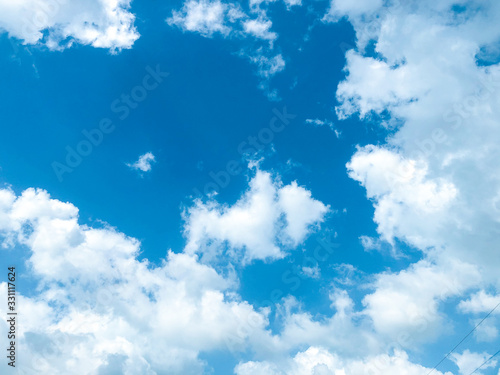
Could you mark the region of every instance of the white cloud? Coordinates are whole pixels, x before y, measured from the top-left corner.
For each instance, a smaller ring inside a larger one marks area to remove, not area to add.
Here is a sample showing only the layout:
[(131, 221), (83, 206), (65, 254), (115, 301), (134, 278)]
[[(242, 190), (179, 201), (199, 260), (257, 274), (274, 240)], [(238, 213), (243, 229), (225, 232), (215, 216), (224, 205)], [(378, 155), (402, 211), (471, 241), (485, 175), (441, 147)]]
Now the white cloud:
[(364, 15), (371, 13), (378, 9), (382, 6), (382, 0), (361, 0), (357, 1), (343, 0), (330, 0), (330, 6), (328, 12), (325, 16), (325, 20), (330, 21), (336, 21), (340, 18), (346, 16), (352, 19)]
[[(452, 353), (450, 357), (455, 363), (459, 368), (459, 375), (468, 375), (474, 371), (478, 367), (486, 361), (491, 355), (487, 353), (475, 353), (465, 350), (462, 354)], [(483, 366), (482, 369), (484, 369), (492, 367), (496, 367), (496, 360), (492, 360)]]
[(302, 4), (302, 0), (284, 0), (285, 3), (287, 7), (287, 9), (290, 9), (295, 6), (301, 6)]
[(266, 55), (262, 54), (262, 50), (259, 50), (257, 55), (249, 57), (250, 61), (255, 64), (258, 68), (258, 74), (262, 77), (267, 79), (273, 76), (277, 73), (283, 71), (285, 67), (285, 62), (281, 54), (276, 55), (272, 57), (267, 57)]
[[(500, 296), (494, 296), (487, 293), (483, 290), (482, 290), (472, 295), (468, 300), (464, 300), (459, 303), (458, 307), (462, 312), (467, 313), (472, 313), (476, 314), (481, 313), (488, 313), (494, 309), (500, 302)], [(500, 306), (492, 313), (495, 314), (500, 314)]]
[[(266, 373), (306, 375), (334, 373), (360, 375), (374, 368), (388, 374), (396, 374), (398, 368), (416, 375), (422, 372), (423, 368), (408, 361), (407, 354), (397, 351), (391, 356), (380, 354), (390, 341), (374, 333), (364, 313), (356, 312), (354, 302), (345, 290), (332, 290), (329, 295), (333, 314), (328, 317), (312, 317), (292, 296), (284, 300), (278, 308), (282, 329), (275, 336), (268, 331), (269, 308), (258, 310), (237, 295), (238, 281), (231, 272), (225, 277), (208, 265), (200, 263), (196, 254), (168, 252), (159, 265), (154, 266), (146, 260), (139, 261), (140, 243), (111, 227), (94, 228), (78, 223), (78, 209), (71, 204), (52, 199), (44, 190), (28, 189), (19, 196), (3, 188), (0, 192), (0, 232), (8, 239), (6, 246), (24, 245), (29, 249), (28, 262), (39, 285), (29, 297), (18, 295), (21, 318), (19, 348), (25, 354), (19, 358), (21, 370), (35, 373), (68, 374), (114, 372), (129, 374), (142, 373), (201, 374), (208, 368), (198, 354), (215, 350), (252, 351), (256, 360), (239, 364), (235, 371), (239, 374)], [(292, 243), (302, 240), (309, 232), (306, 228), (321, 221), (328, 208), (312, 198), (308, 191), (294, 183), (285, 186), (272, 180), (268, 173), (258, 171), (250, 183), (250, 188), (234, 206), (226, 207), (214, 202), (204, 205), (201, 224), (208, 228), (206, 235), (211, 238), (220, 232), (223, 239), (243, 244), (255, 251), (252, 235), (259, 237), (268, 224), (273, 229), (267, 238), (270, 246), (282, 236)], [(459, 265), (448, 272), (467, 279), (472, 276), (467, 268)], [(386, 288), (397, 288), (396, 281), (384, 276), (377, 282)], [(400, 281), (410, 286), (423, 282), (412, 275)], [(429, 282), (441, 293), (443, 284), (432, 278)], [(197, 237), (188, 220), (189, 242)], [(7, 327), (5, 321), (0, 324), (0, 334), (5, 334)], [(187, 217), (196, 221), (199, 206), (195, 206), (195, 213)], [(268, 218), (282, 218), (277, 227)], [(2, 285), (0, 297), (5, 299), (6, 287)], [(432, 295), (431, 287), (423, 289)], [(0, 307), (0, 313), (5, 314), (5, 307)], [(262, 206), (272, 208), (262, 212)]]
[(418, 162), (414, 160), (406, 160), (397, 153), (387, 149), (374, 146), (368, 146), (359, 149), (347, 165), (350, 177), (360, 182), (366, 189), (368, 198), (374, 199), (375, 213), (374, 219), (378, 225), (377, 230), (384, 240), (392, 244), (395, 237), (404, 239), (416, 246), (423, 248), (442, 244), (437, 241), (435, 233), (447, 218), (442, 216), (453, 202), (458, 194), (457, 188), (450, 182), (443, 178), (429, 179), (428, 174), (428, 166), (423, 162)]
[[(500, 227), (500, 183), (496, 177), (500, 172), (498, 164), (500, 134), (498, 130), (500, 66), (496, 63), (484, 66), (478, 64), (475, 56), (483, 47), (496, 43), (500, 38), (500, 31), (494, 27), (500, 17), (500, 5), (496, 2), (471, 1), (460, 13), (452, 8), (453, 1), (435, 2), (429, 1), (398, 2), (386, 8), (370, 9), (370, 16), (344, 10), (355, 27), (358, 48), (347, 52), (346, 79), (338, 85), (337, 96), (340, 103), (336, 110), (341, 118), (357, 114), (362, 118), (391, 118), (381, 124), (394, 130), (388, 138), (386, 145), (361, 147), (348, 164), (349, 174), (366, 188), (368, 197), (374, 202), (376, 223), (382, 239), (389, 241), (396, 237), (424, 251), (434, 248), (442, 248), (450, 257), (482, 267), (484, 279), (498, 285), (495, 271), (500, 265), (495, 244)], [(369, 39), (374, 41), (376, 57), (365, 55), (364, 48)]]
[(225, 3), (218, 0), (188, 0), (184, 4), (181, 10), (174, 10), (171, 17), (167, 18), (167, 23), (172, 26), (177, 26), (185, 31), (196, 32), (206, 37), (211, 37), (218, 32), (225, 37), (246, 37), (250, 36), (258, 40), (266, 40), (271, 42), (277, 38), (277, 34), (271, 30), (272, 24), (265, 10), (259, 11), (255, 19), (242, 10), (241, 6), (233, 3)]
[(315, 119), (307, 119), (304, 121), (308, 124), (311, 124), (315, 126), (325, 126), (325, 125), (329, 127), (333, 130), (334, 129), (334, 125), (332, 121), (326, 120), (321, 120), (317, 118)]
[[(408, 375), (420, 375), (428, 372), (430, 370), (410, 362), (406, 353), (401, 351), (396, 351), (393, 356), (383, 355), (370, 357), (363, 361), (357, 360), (348, 360), (342, 359), (321, 347), (310, 347), (306, 350), (298, 353), (293, 358), (280, 362), (279, 366), (269, 362), (252, 362), (240, 363), (235, 370), (236, 375), (259, 375), (263, 374), (270, 375), (356, 375), (374, 374), (397, 375), (403, 374)], [(440, 371), (435, 371), (436, 375), (443, 375)]]
[(155, 157), (151, 152), (147, 152), (139, 157), (139, 158), (136, 162), (132, 163), (127, 163), (126, 165), (130, 167), (132, 169), (138, 170), (143, 172), (147, 172), (151, 171), (152, 167), (152, 163), (156, 162), (155, 161)]
[(373, 286), (376, 291), (364, 297), (363, 303), (366, 307), (363, 313), (368, 315), (372, 321), (377, 332), (394, 340), (402, 340), (401, 345), (405, 347), (413, 347), (420, 342), (433, 340), (446, 330), (446, 321), (439, 309), (439, 304), (450, 297), (461, 295), (480, 281), (480, 274), (474, 266), (447, 258), (443, 259), (438, 259), (436, 263), (423, 260), (396, 274), (390, 273), (384, 273), (377, 276)]
[[(130, 11), (130, 0), (92, 0), (88, 1), (46, 0), (31, 0), (17, 1), (1, 0), (0, 5), (0, 29), (8, 32), (9, 36), (20, 39), (26, 44), (44, 44), (50, 49), (56, 50), (71, 46), (73, 42), (103, 48), (108, 48), (113, 51), (131, 47), (139, 37), (138, 33), (134, 25), (135, 16)], [(44, 38), (44, 33), (48, 34)]]
[(226, 25), (226, 19), (230, 11), (234, 13), (236, 9), (218, 0), (215, 1), (201, 0), (190, 0), (185, 2), (182, 10), (173, 12), (171, 17), (167, 21), (170, 25), (174, 25), (179, 27), (186, 31), (197, 32), (205, 36), (211, 36), (217, 32), (226, 35), (231, 31), (230, 27)]
[(318, 265), (317, 264), (313, 267), (307, 266), (302, 266), (302, 268), (301, 270), (304, 275), (311, 278), (315, 279), (319, 279), (321, 275), (321, 271)]
[[(266, 341), (267, 312), (256, 310), (246, 302), (242, 302), (234, 292), (235, 280), (218, 274), (213, 268), (199, 263), (195, 255), (169, 253), (158, 267), (137, 259), (141, 243), (110, 227), (92, 228), (78, 223), (78, 210), (73, 205), (52, 199), (44, 190), (29, 189), (17, 198), (12, 191), (3, 189), (0, 193), (2, 203), (0, 211), (0, 232), (11, 239), (12, 246), (23, 245), (30, 249), (28, 262), (39, 287), (28, 297), (18, 294), (20, 321), (24, 322), (19, 327), (19, 368), (29, 373), (71, 374), (98, 373), (105, 370), (127, 374), (168, 372), (174, 374), (197, 374), (202, 372), (206, 364), (198, 358), (199, 351), (222, 350), (227, 349), (228, 341), (237, 331), (242, 349), (248, 344), (249, 336)], [(252, 321), (252, 330), (241, 331), (241, 324)], [(6, 299), (6, 286), (4, 282), (0, 289), (1, 298)], [(4, 320), (0, 325), (1, 334), (6, 334), (7, 327)], [(6, 313), (4, 305), (0, 310), (2, 315)]]
[[(360, 146), (347, 165), (349, 176), (363, 186), (375, 209), (374, 218), (380, 239), (361, 237), (366, 247), (380, 247), (385, 241), (395, 247), (396, 239), (422, 251), (423, 259), (398, 273), (385, 273), (377, 276), (373, 293), (364, 297), (365, 313), (373, 321), (374, 327), (379, 334), (397, 339), (400, 334), (409, 334), (412, 345), (433, 339), (445, 316), (440, 307), (453, 296), (462, 298), (472, 290), (483, 289), (494, 290), (499, 288), (498, 271), (500, 264), (497, 245), (500, 231), (500, 168), (497, 161), (500, 157), (499, 105), (500, 93), (500, 67), (492, 46), (500, 40), (500, 30), (494, 27), (500, 18), (500, 3), (491, 1), (463, 2), (464, 8), (454, 8), (455, 1), (395, 1), (382, 8), (381, 2), (353, 2), (332, 0), (330, 10), (324, 21), (337, 21), (345, 15), (355, 28), (356, 46), (346, 53), (345, 80), (337, 86), (337, 114), (340, 119), (356, 115), (361, 119), (377, 121), (390, 131), (385, 144)], [(463, 312), (484, 312), (493, 302), (493, 296), (479, 293), (458, 305)], [(485, 326), (476, 337), (482, 340), (489, 339), (497, 333)], [(488, 67), (478, 63), (476, 56), (481, 50), (485, 52)], [(368, 53), (366, 47), (370, 42), (375, 51)]]
[(295, 247), (301, 243), (310, 232), (312, 228), (322, 222), (328, 209), (326, 205), (312, 198), (310, 192), (293, 181), (290, 185), (282, 186), (278, 182), (273, 182), (269, 173), (258, 170), (250, 182), (250, 188), (239, 201), (230, 207), (223, 206), (213, 200), (206, 203), (199, 201), (185, 213), (187, 242), (186, 251), (190, 253), (201, 252), (206, 252), (208, 256), (214, 256), (211, 252), (213, 241), (220, 243), (227, 242), (231, 254), (245, 263), (254, 259), (281, 258), (285, 255), (284, 248)]
[[(272, 3), (276, 3), (276, 0), (249, 0), (249, 7), (252, 13), (265, 13), (266, 11), (265, 7), (263, 5), (267, 6), (268, 5)], [(283, 1), (286, 6), (287, 10), (291, 10), (292, 7), (297, 6), (301, 6), (303, 1), (299, 0), (283, 0)]]
[[(250, 61), (257, 69), (257, 73), (261, 79), (259, 86), (266, 94), (270, 100), (275, 100), (279, 97), (276, 91), (269, 88), (269, 79), (285, 69), (285, 61), (281, 54), (274, 52), (274, 41), (278, 38), (278, 34), (272, 30), (272, 22), (267, 13), (267, 6), (271, 1), (249, 1), (249, 11), (245, 12), (240, 4), (226, 3), (219, 0), (187, 0), (183, 5), (182, 9), (173, 11), (171, 16), (166, 20), (169, 25), (178, 27), (185, 31), (195, 32), (205, 37), (212, 37), (217, 34), (227, 38), (239, 40), (242, 45), (238, 55)], [(295, 0), (291, 0), (286, 2), (288, 8), (300, 4)], [(250, 44), (245, 44), (245, 40), (251, 40)]]
[(497, 328), (497, 323), (494, 318), (489, 318), (483, 321), (479, 319), (472, 320), (471, 325), (478, 328), (474, 329), (474, 334), (476, 341), (481, 342), (492, 342), (498, 338), (499, 332)]
[(263, 19), (250, 19), (252, 20), (247, 20), (243, 22), (243, 28), (246, 33), (254, 36), (261, 39), (274, 40), (277, 38), (277, 33), (269, 31), (273, 23), (269, 20)]
[(362, 274), (354, 265), (348, 264), (343, 263), (332, 266), (337, 275), (333, 280), (336, 284), (340, 284), (342, 286), (352, 286), (357, 284), (361, 278)]
[(335, 134), (337, 138), (340, 138), (340, 136), (342, 132), (336, 129), (335, 130), (334, 124), (332, 121), (326, 120), (322, 120), (317, 118), (315, 119), (307, 119), (305, 120), (306, 124), (310, 124), (315, 126), (317, 127), (328, 126)]

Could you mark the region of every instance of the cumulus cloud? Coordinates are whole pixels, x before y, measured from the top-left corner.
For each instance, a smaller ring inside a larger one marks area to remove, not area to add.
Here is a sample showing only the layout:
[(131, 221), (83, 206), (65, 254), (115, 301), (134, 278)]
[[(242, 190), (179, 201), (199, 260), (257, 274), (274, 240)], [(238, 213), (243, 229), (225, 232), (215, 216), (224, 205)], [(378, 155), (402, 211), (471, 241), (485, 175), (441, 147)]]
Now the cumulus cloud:
[[(262, 256), (271, 248), (273, 255), (282, 250), (277, 245), (300, 243), (321, 220), (329, 207), (314, 199), (309, 191), (295, 183), (284, 185), (272, 179), (269, 173), (257, 171), (248, 190), (234, 206), (223, 206), (215, 202), (195, 205), (187, 214), (188, 244), (184, 253), (167, 252), (159, 265), (151, 265), (146, 259), (139, 261), (140, 242), (107, 225), (96, 228), (79, 223), (78, 210), (74, 205), (51, 198), (45, 190), (28, 189), (18, 196), (10, 189), (0, 189), (0, 231), (6, 247), (16, 251), (22, 246), (27, 249), (28, 264), (39, 287), (28, 296), (18, 294), (22, 324), (19, 328), (20, 369), (30, 373), (72, 374), (91, 373), (155, 374), (165, 372), (172, 374), (199, 374), (210, 371), (207, 363), (201, 359), (200, 353), (213, 351), (252, 352), (255, 359), (238, 364), (236, 374), (334, 374), (361, 374), (375, 370), (391, 374), (403, 369), (409, 374), (420, 374), (426, 369), (410, 362), (405, 352), (397, 351), (390, 355), (381, 354), (388, 341), (374, 331), (367, 320), (355, 308), (354, 302), (346, 291), (334, 288), (329, 295), (332, 313), (327, 317), (317, 317), (308, 312), (292, 297), (285, 298), (276, 310), (282, 328), (275, 335), (268, 330), (270, 308), (256, 309), (237, 294), (238, 280), (231, 271), (223, 275), (211, 266), (199, 260), (197, 253), (207, 245), (204, 240), (220, 239), (246, 248), (246, 258)], [(6, 287), (4, 282), (0, 291), (0, 298), (6, 298)], [(0, 334), (6, 334), (7, 326), (5, 320), (0, 326)], [(460, 273), (467, 277), (463, 269), (452, 269), (449, 273)], [(381, 284), (391, 286), (391, 281), (379, 280)], [(5, 307), (0, 307), (0, 313), (5, 314)], [(259, 236), (269, 243), (259, 242)], [(408, 284), (416, 283), (410, 277)]]
[[(474, 371), (478, 367), (484, 363), (491, 355), (487, 353), (474, 353), (466, 350), (461, 354), (454, 353), (450, 355), (452, 359), (458, 367), (460, 375), (468, 375)], [(492, 367), (496, 367), (497, 361), (493, 360), (486, 364), (482, 367), (483, 369)]]
[(416, 246), (423, 248), (442, 244), (436, 242), (436, 237), (433, 233), (439, 231), (447, 218), (443, 216), (456, 198), (458, 193), (457, 188), (450, 182), (443, 178), (437, 177), (431, 180), (428, 176), (428, 166), (425, 162), (405, 159), (399, 154), (388, 149), (370, 145), (359, 149), (347, 165), (349, 176), (358, 181), (366, 188), (367, 196), (375, 201), (375, 214), (374, 219), (378, 225), (377, 229), (384, 240), (392, 244), (396, 237), (404, 239)]
[(21, 40), (26, 44), (42, 44), (53, 50), (62, 49), (71, 46), (74, 42), (101, 48), (107, 48), (113, 51), (132, 47), (133, 43), (138, 39), (139, 35), (134, 25), (135, 16), (130, 11), (130, 0), (96, 0), (86, 1), (48, 0), (31, 0), (16, 2), (1, 0), (0, 5), (0, 30), (7, 32), (10, 36)]
[[(383, 5), (381, 1), (355, 2), (332, 0), (324, 22), (335, 22), (345, 17), (353, 26), (356, 34), (356, 45), (346, 52), (345, 79), (337, 87), (337, 114), (340, 120), (357, 115), (360, 119), (378, 122), (389, 131), (385, 144), (360, 146), (346, 166), (350, 177), (362, 184), (375, 209), (374, 217), (379, 238), (362, 237), (367, 247), (380, 247), (386, 242), (394, 247), (397, 239), (421, 251), (423, 259), (402, 272), (380, 274), (373, 286), (375, 291), (364, 298), (365, 312), (373, 321), (374, 327), (379, 333), (396, 337), (399, 331), (410, 333), (414, 341), (434, 339), (430, 333), (444, 317), (440, 311), (440, 305), (451, 297), (465, 298), (469, 292), (482, 288), (498, 290), (498, 269), (500, 260), (497, 247), (500, 224), (499, 140), (500, 61), (494, 47), (500, 39), (500, 31), (494, 27), (500, 17), (500, 4), (492, 1), (473, 1), (458, 7), (456, 1), (394, 1)], [(493, 302), (493, 295), (477, 294), (459, 304), (463, 312), (485, 311)]]
[(482, 290), (472, 295), (469, 299), (461, 301), (458, 306), (461, 311), (465, 313), (472, 313), (476, 314), (481, 313), (488, 313), (493, 310), (492, 314), (500, 314), (500, 309), (496, 306), (500, 304), (500, 296), (495, 296), (487, 293), (483, 290)]
[(139, 157), (139, 158), (136, 162), (132, 163), (127, 163), (126, 165), (132, 169), (144, 172), (148, 172), (151, 171), (152, 167), (152, 163), (156, 161), (154, 156), (151, 152), (147, 152)]
[(245, 33), (249, 34), (261, 39), (273, 40), (277, 38), (277, 33), (269, 31), (273, 23), (269, 20), (259, 19), (252, 19), (244, 22), (243, 27)]
[(402, 347), (412, 347), (423, 341), (429, 341), (439, 336), (446, 328), (446, 321), (439, 309), (439, 304), (450, 297), (461, 295), (480, 281), (480, 275), (475, 267), (466, 263), (454, 261), (445, 258), (433, 263), (423, 260), (396, 274), (384, 273), (377, 276), (373, 285), (375, 292), (364, 297), (363, 303), (366, 307), (363, 313), (367, 314), (373, 322), (375, 330), (381, 334), (395, 340), (401, 340)]
[(215, 33), (220, 33), (226, 36), (232, 29), (225, 23), (230, 14), (235, 14), (236, 8), (228, 5), (219, 1), (209, 1), (203, 0), (199, 1), (191, 0), (184, 3), (182, 10), (173, 12), (171, 17), (167, 21), (169, 25), (174, 25), (179, 27), (186, 31), (197, 32), (205, 36), (211, 36)]
[[(498, 107), (500, 72), (498, 62), (485, 65), (477, 60), (477, 53), (484, 47), (500, 39), (500, 31), (484, 26), (496, 24), (500, 14), (500, 8), (496, 2), (472, 2), (460, 12), (453, 7), (453, 2), (410, 1), (379, 8), (370, 8), (370, 12), (362, 14), (352, 9), (344, 9), (340, 14), (348, 17), (355, 27), (358, 46), (347, 52), (346, 79), (338, 85), (337, 96), (340, 103), (336, 110), (340, 118), (357, 115), (362, 118), (389, 119), (381, 124), (394, 130), (385, 145), (361, 147), (347, 165), (350, 176), (362, 184), (375, 207), (375, 218), (381, 238), (387, 241), (398, 238), (424, 251), (442, 247), (449, 257), (477, 265), (484, 270), (483, 277), (496, 284), (495, 270), (498, 265), (495, 244), (500, 227), (499, 212), (497, 205), (500, 187), (497, 177), (499, 173), (497, 159), (499, 155)], [(375, 53), (365, 54), (364, 48), (369, 39), (373, 41)], [(340, 2), (333, 0), (332, 4), (338, 11)]]
[(309, 191), (293, 182), (289, 185), (283, 186), (278, 182), (273, 181), (269, 173), (258, 170), (250, 182), (250, 189), (232, 206), (228, 207), (213, 201), (205, 203), (199, 200), (185, 212), (187, 245), (185, 250), (189, 253), (202, 251), (212, 256), (213, 243), (227, 243), (231, 254), (246, 263), (256, 259), (265, 259), (282, 258), (286, 254), (283, 249), (295, 247), (302, 243), (313, 228), (321, 223), (329, 208), (321, 202), (313, 199)]
[[(236, 367), (235, 372), (238, 375), (309, 375), (362, 375), (370, 373), (381, 373), (389, 375), (398, 375), (402, 374), (413, 375), (420, 375), (428, 372), (428, 369), (410, 362), (406, 353), (397, 350), (393, 356), (385, 355), (375, 356), (362, 361), (357, 360), (346, 361), (333, 354), (321, 347), (309, 347), (307, 350), (297, 353), (294, 357), (282, 362), (279, 368), (276, 364), (267, 362), (252, 362), (241, 363)], [(436, 371), (436, 375), (443, 375), (443, 373)]]
[[(200, 374), (206, 365), (197, 355), (202, 350), (226, 349), (229, 338), (237, 332), (242, 323), (251, 319), (255, 334), (266, 334), (267, 312), (257, 310), (234, 295), (235, 279), (218, 274), (213, 268), (199, 263), (195, 255), (168, 252), (160, 265), (154, 267), (147, 260), (139, 261), (140, 243), (111, 227), (93, 228), (78, 223), (78, 209), (71, 204), (52, 199), (44, 190), (28, 189), (18, 197), (11, 190), (1, 189), (2, 205), (0, 212), (0, 232), (17, 249), (21, 244), (29, 249), (28, 263), (40, 287), (29, 297), (18, 295), (20, 309), (19, 342), (19, 368), (29, 373), (71, 374), (113, 372), (128, 374), (154, 374), (164, 372), (175, 374)], [(238, 337), (244, 348), (251, 333), (240, 332)], [(5, 300), (7, 287), (3, 282), (0, 293)], [(0, 325), (2, 334), (6, 334), (6, 322)], [(2, 314), (6, 313), (5, 306), (0, 308)]]
[(245, 12), (239, 4), (221, 2), (220, 0), (188, 0), (183, 5), (182, 9), (173, 11), (171, 17), (167, 18), (167, 24), (178, 27), (185, 31), (196, 32), (206, 37), (211, 37), (217, 33), (225, 37), (252, 37), (256, 39), (272, 41), (277, 38), (277, 33), (270, 31), (272, 24), (265, 10), (258, 11), (256, 16)]

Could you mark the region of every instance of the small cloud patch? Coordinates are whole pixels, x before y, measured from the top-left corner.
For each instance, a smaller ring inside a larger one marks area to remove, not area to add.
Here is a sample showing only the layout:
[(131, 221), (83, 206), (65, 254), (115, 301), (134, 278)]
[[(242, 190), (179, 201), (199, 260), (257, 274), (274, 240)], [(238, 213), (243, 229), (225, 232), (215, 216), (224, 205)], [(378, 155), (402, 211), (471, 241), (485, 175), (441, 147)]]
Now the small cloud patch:
[(148, 152), (143, 155), (141, 155), (137, 161), (133, 163), (126, 163), (126, 165), (132, 169), (137, 170), (143, 172), (147, 172), (151, 171), (152, 167), (152, 162), (153, 164), (156, 160), (154, 155), (150, 152)]

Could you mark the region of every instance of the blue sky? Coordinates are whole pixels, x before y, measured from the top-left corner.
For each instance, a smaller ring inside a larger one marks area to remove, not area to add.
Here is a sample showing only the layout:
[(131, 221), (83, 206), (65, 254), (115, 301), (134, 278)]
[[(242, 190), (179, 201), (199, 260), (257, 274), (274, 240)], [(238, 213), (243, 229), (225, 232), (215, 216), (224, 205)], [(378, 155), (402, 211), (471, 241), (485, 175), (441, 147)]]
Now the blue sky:
[[(426, 374), (500, 302), (497, 241), (500, 217), (498, 102), (500, 82), (499, 30), (500, 6), (491, 1), (313, 1), (288, 0), (237, 2), (213, 0), (191, 0), (171, 2), (42, 0), (13, 5), (0, 1), (0, 124), (0, 219), (2, 282), (7, 282), (7, 266), (16, 266), (19, 317), (16, 368), (27, 374), (290, 374), (295, 375)], [(435, 370), (436, 374), (468, 375), (499, 349), (498, 308)], [(494, 358), (476, 373), (500, 374)], [(1, 372), (15, 373), (4, 359)], [(3, 339), (7, 336), (6, 318), (0, 326)], [(6, 302), (6, 283), (0, 294)]]

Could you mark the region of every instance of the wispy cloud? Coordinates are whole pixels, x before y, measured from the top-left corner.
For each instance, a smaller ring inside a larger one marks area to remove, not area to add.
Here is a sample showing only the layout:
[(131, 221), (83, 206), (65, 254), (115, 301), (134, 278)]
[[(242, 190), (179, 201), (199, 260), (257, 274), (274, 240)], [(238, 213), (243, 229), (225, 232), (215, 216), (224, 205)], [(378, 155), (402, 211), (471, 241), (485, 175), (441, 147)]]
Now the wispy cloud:
[(316, 118), (314, 119), (307, 119), (305, 120), (306, 124), (310, 124), (315, 126), (318, 127), (326, 126), (330, 128), (335, 134), (338, 139), (341, 135), (341, 131), (337, 130), (334, 126), (334, 122), (324, 119), (326, 120), (323, 120)]
[[(173, 11), (170, 17), (166, 21), (169, 25), (177, 27), (185, 31), (194, 32), (206, 37), (217, 35), (230, 39), (237, 39), (243, 43), (238, 55), (247, 59), (257, 67), (257, 73), (261, 80), (259, 86), (266, 94), (271, 101), (279, 98), (276, 90), (270, 89), (268, 80), (277, 73), (283, 71), (285, 67), (285, 61), (282, 55), (274, 50), (274, 43), (279, 37), (278, 33), (272, 30), (273, 23), (268, 14), (268, 3), (275, 1), (250, 1), (248, 9), (244, 9), (240, 3), (222, 2), (218, 0), (186, 0), (181, 9)], [(286, 0), (285, 4), (287, 9), (301, 5), (301, 0)], [(245, 40), (251, 41), (251, 47), (245, 44)]]

